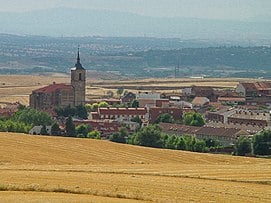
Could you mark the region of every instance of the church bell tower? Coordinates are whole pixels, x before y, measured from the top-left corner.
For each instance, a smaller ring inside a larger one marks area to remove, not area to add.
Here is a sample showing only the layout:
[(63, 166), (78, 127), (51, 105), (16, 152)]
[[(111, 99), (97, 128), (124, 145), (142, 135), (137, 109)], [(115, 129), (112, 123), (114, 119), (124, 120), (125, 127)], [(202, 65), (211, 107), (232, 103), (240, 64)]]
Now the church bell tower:
[(77, 63), (76, 61), (75, 67), (71, 68), (71, 85), (73, 86), (74, 90), (74, 106), (85, 105), (85, 96), (86, 90), (85, 92), (86, 78), (86, 71), (83, 67), (80, 62), (79, 48), (78, 47), (77, 59)]

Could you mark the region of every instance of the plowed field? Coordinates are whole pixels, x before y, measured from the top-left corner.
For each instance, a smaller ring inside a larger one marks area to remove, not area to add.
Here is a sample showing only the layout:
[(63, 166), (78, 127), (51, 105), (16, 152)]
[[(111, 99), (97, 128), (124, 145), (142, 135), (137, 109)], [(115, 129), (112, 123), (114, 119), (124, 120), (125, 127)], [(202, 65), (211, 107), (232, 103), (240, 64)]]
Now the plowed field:
[(107, 141), (57, 137), (34, 136), (10, 133), (0, 133), (0, 191), (1, 202), (271, 202), (271, 159), (264, 159), (237, 157), (225, 155), (202, 154), (182, 151), (155, 149), (114, 143)]

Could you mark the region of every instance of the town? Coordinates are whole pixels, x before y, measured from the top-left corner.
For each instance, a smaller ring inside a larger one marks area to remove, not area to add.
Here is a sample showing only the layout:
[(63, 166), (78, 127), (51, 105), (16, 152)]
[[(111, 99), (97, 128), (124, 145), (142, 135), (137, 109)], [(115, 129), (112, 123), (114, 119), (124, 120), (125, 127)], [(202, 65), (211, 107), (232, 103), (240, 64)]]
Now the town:
[[(270, 108), (271, 104), (271, 81), (263, 81), (241, 82), (233, 89), (217, 88), (210, 86), (200, 86), (194, 85), (187, 87), (183, 87), (170, 93), (162, 93), (155, 91), (145, 91), (129, 92), (123, 88), (119, 88), (116, 95), (107, 95), (102, 98), (94, 99), (86, 99), (86, 70), (80, 62), (79, 47), (75, 67), (71, 69), (71, 84), (55, 83), (32, 91), (29, 102), (29, 107), (22, 107), (19, 102), (12, 104), (8, 104), (0, 110), (1, 117), (11, 118), (25, 111), (27, 113), (34, 110), (44, 113), (49, 119), (48, 123), (43, 121), (28, 123), (28, 127), (22, 132), (35, 135), (48, 135), (105, 139), (117, 142), (134, 144), (153, 147), (179, 149), (202, 152), (221, 153), (228, 153), (240, 155), (257, 155), (251, 148), (254, 135), (270, 130), (271, 120)], [(146, 129), (153, 129), (158, 130), (158, 138), (148, 133), (145, 135), (152, 141), (144, 141), (137, 135)], [(21, 132), (22, 130), (12, 126), (3, 120), (1, 126), (1, 131)], [(267, 140), (267, 150), (258, 153), (258, 155), (270, 155)], [(193, 139), (193, 146), (186, 146), (188, 141)], [(238, 145), (246, 148), (238, 152)]]

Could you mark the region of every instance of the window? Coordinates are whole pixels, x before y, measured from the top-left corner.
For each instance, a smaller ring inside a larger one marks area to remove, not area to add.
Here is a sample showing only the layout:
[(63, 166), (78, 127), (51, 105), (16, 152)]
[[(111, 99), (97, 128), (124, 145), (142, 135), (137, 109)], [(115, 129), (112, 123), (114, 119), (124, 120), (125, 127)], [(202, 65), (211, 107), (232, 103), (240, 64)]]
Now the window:
[(79, 73), (79, 81), (83, 80), (82, 79), (82, 73)]

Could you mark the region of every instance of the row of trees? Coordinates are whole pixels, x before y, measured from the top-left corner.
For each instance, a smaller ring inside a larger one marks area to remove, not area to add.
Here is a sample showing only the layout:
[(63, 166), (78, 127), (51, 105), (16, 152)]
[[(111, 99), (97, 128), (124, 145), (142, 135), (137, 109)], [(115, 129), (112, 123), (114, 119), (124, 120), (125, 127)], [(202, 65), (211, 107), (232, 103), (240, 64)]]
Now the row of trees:
[[(167, 134), (162, 132), (158, 125), (150, 125), (140, 129), (136, 132), (131, 135), (130, 136), (126, 128), (122, 128), (119, 132), (115, 133), (110, 136), (110, 141), (121, 143), (125, 143), (149, 147), (162, 148), (182, 150), (192, 151), (199, 152), (207, 152), (214, 149), (223, 148), (217, 140), (208, 139), (206, 140), (199, 140), (192, 136), (186, 135), (179, 136)], [(245, 137), (240, 137), (237, 142), (235, 148), (235, 154), (241, 156), (252, 153), (256, 155), (271, 155), (271, 130), (265, 130), (255, 135), (254, 135), (252, 139)]]
[(101, 139), (101, 135), (99, 131), (95, 130), (93, 130), (91, 126), (87, 124), (84, 124), (78, 125), (76, 128), (73, 122), (71, 117), (68, 117), (65, 124), (66, 126), (66, 136), (73, 137), (84, 138)]
[(212, 140), (199, 140), (192, 136), (186, 135), (181, 136), (171, 135), (164, 133), (162, 133), (161, 128), (157, 125), (150, 125), (140, 129), (136, 132), (131, 135), (130, 136), (126, 128), (122, 128), (118, 133), (114, 133), (109, 139), (114, 142), (125, 143), (149, 147), (162, 148), (182, 150), (192, 151), (199, 152), (207, 152), (211, 148), (216, 148), (220, 147), (219, 142)]
[(14, 115), (8, 118), (2, 118), (0, 121), (0, 131), (7, 132), (11, 132), (28, 133), (31, 128), (36, 125), (51, 125), (53, 122), (52, 118), (47, 113), (38, 111), (34, 109), (28, 108), (22, 106), (19, 109)]
[(271, 155), (271, 131), (269, 130), (264, 130), (254, 135), (252, 139), (250, 139), (246, 137), (240, 137), (237, 142), (236, 145), (236, 155), (244, 156), (244, 155), (253, 153), (255, 155)]
[(178, 122), (184, 124), (184, 125), (195, 126), (203, 126), (205, 123), (205, 121), (203, 117), (200, 113), (192, 112), (187, 112), (185, 113), (184, 114), (182, 120), (178, 121), (175, 121), (172, 115), (168, 113), (160, 114), (156, 120), (156, 123), (164, 122), (165, 123), (174, 123)]
[(77, 117), (82, 119), (86, 119), (88, 118), (88, 114), (86, 106), (80, 105), (79, 106), (73, 107), (69, 106), (63, 107), (58, 107), (55, 109), (55, 113), (56, 112), (58, 116), (63, 117), (69, 117), (69, 116), (73, 117)]

